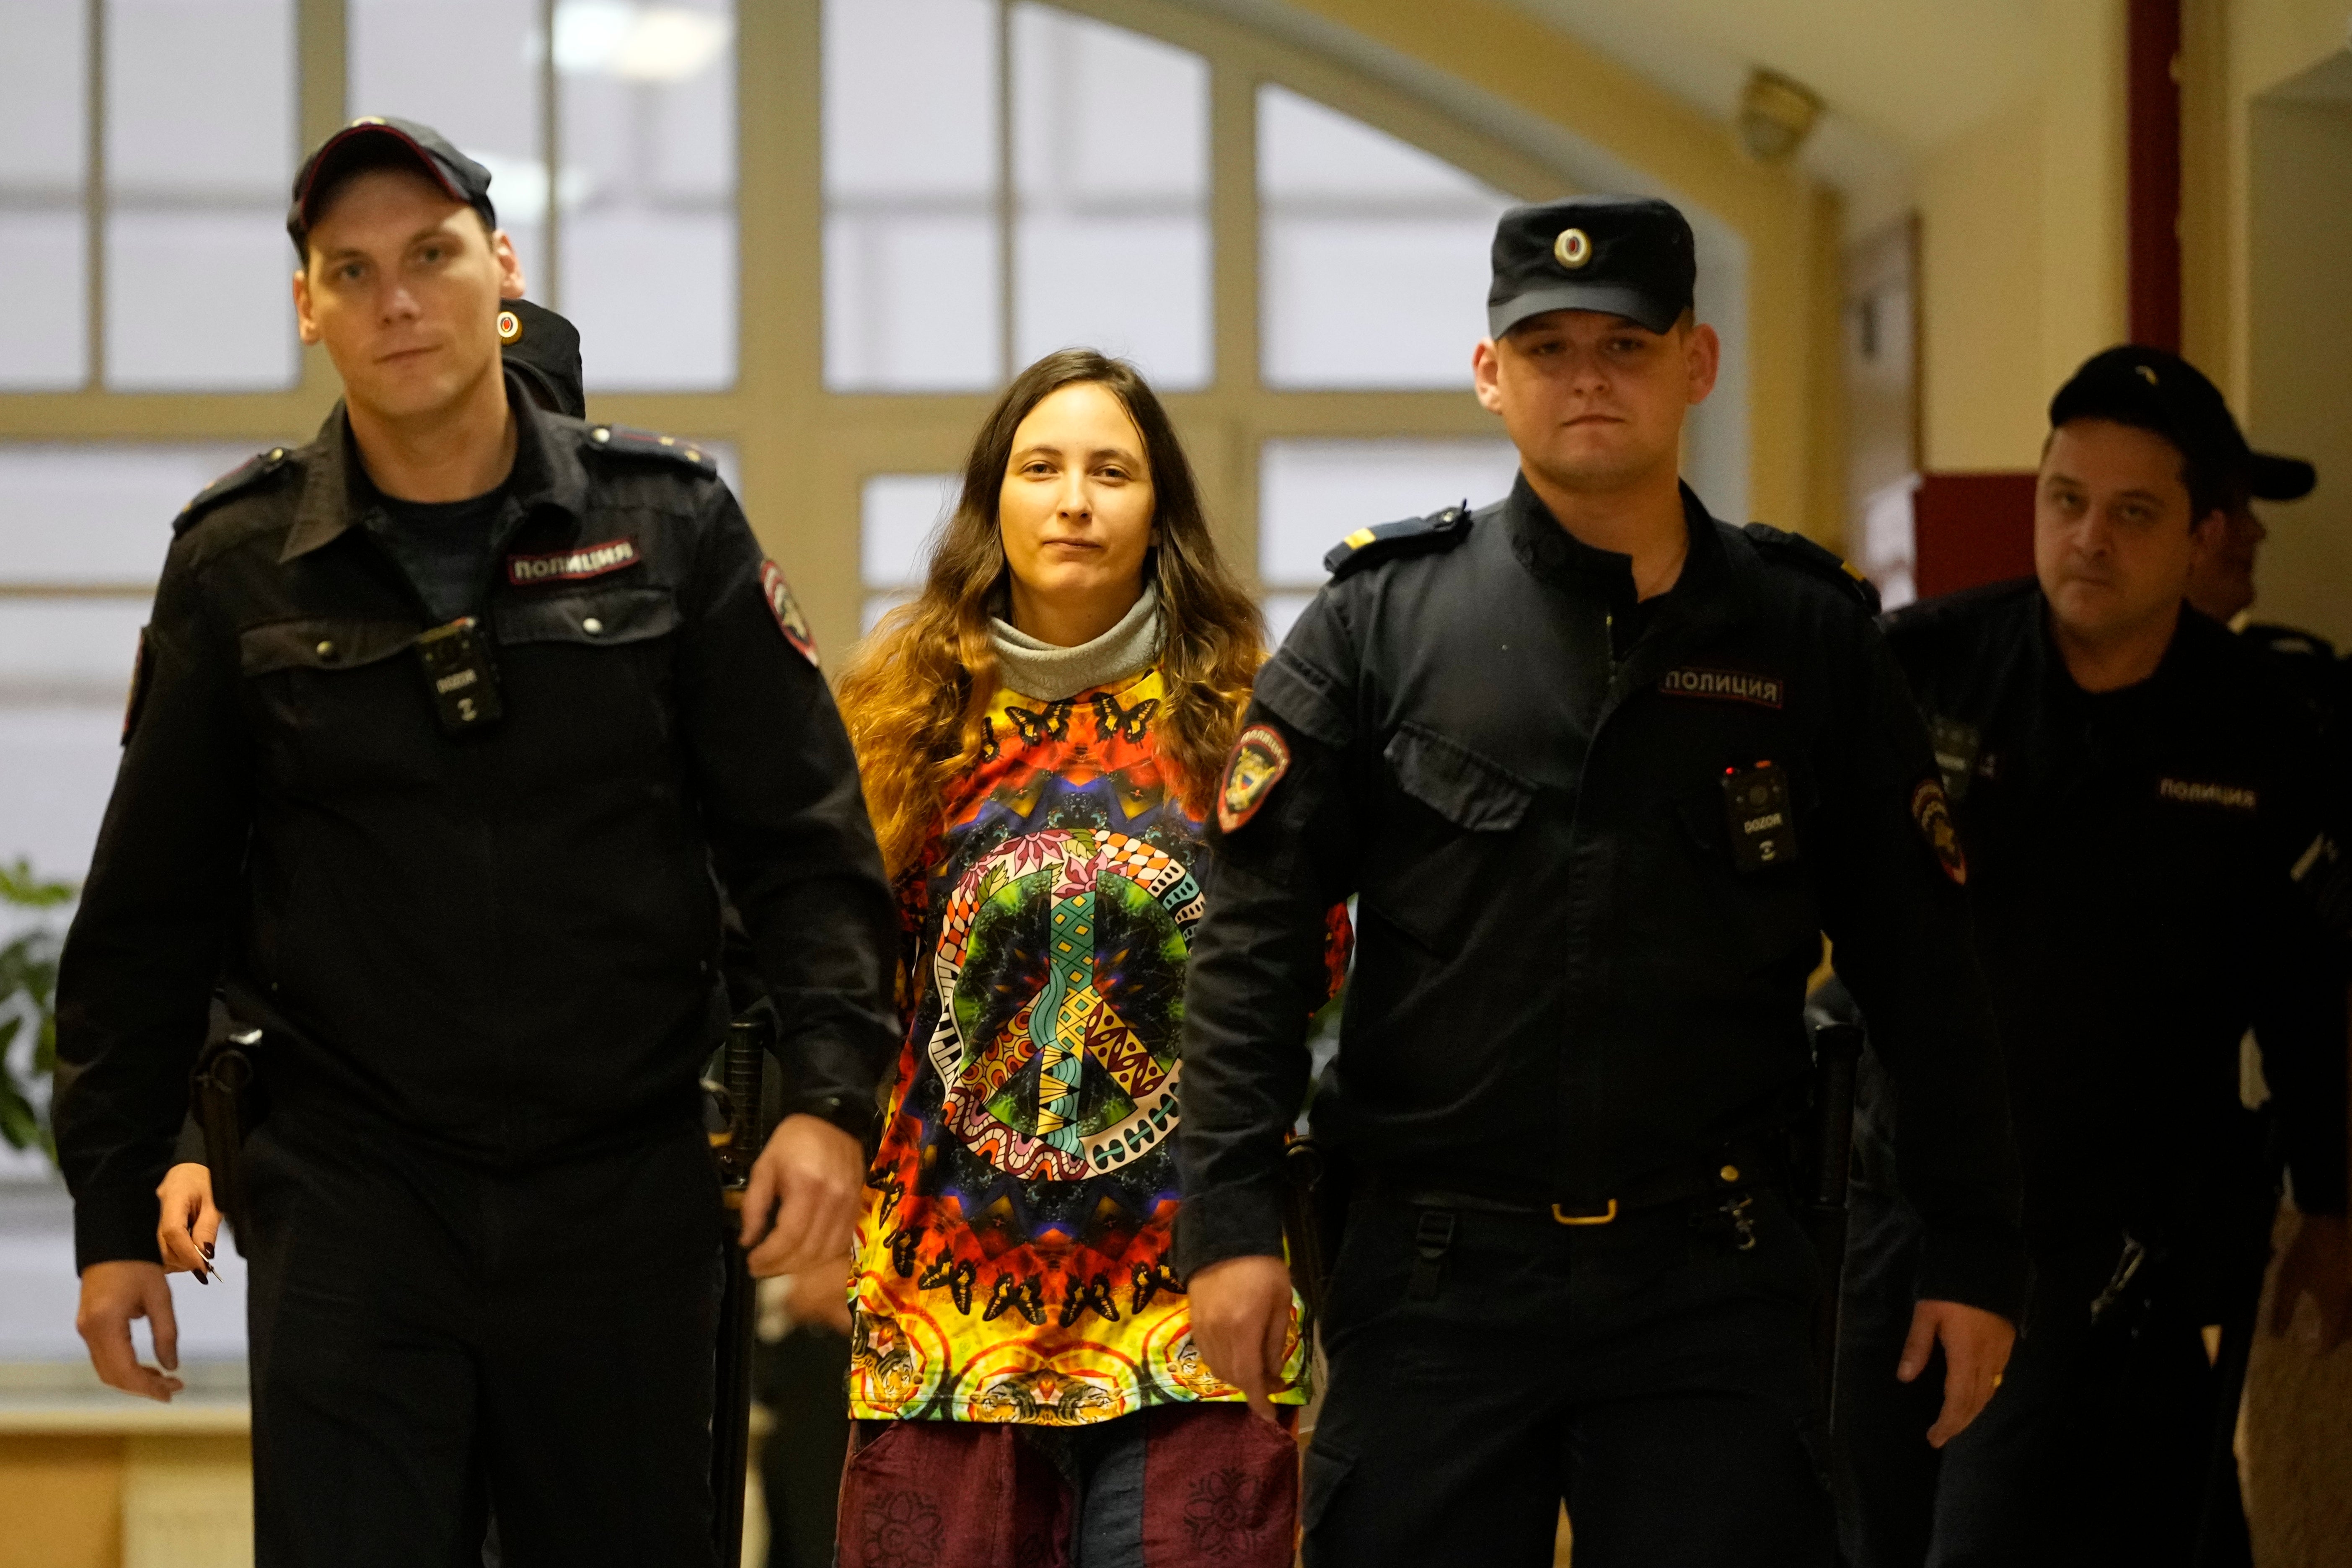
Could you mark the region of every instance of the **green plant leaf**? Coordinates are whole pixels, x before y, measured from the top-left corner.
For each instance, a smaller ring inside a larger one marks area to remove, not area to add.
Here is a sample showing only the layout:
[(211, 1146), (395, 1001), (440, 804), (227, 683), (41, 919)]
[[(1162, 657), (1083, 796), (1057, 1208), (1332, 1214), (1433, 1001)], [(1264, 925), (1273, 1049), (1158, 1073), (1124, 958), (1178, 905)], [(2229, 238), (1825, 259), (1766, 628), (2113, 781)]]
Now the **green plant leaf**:
[(27, 860), (20, 856), (13, 864), (0, 864), (0, 902), (25, 907), (52, 907), (69, 903), (76, 897), (78, 890), (72, 883), (40, 878), (32, 869)]
[(21, 1149), (42, 1140), (44, 1132), (34, 1108), (9, 1076), (0, 1073), (0, 1134), (11, 1146)]

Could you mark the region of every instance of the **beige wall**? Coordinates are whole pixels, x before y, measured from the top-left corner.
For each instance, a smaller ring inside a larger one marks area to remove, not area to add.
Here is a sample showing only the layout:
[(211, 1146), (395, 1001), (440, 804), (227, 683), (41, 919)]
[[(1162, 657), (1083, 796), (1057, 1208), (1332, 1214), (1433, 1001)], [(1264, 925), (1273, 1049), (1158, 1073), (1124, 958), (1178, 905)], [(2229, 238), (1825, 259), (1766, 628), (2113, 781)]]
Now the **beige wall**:
[(2021, 466), (2032, 460), (2043, 425), (2036, 393), (2042, 378), (2042, 138), (2038, 102), (2021, 102), (1964, 133), (1926, 162), (1918, 186), (1921, 240), (1920, 291), (1922, 464), (1930, 470), (1958, 471)]
[(1916, 187), (1923, 249), (1921, 287), (1923, 464), (1932, 470), (2030, 468), (2037, 458), (2050, 394), (2084, 359), (2126, 336), (2127, 319), (2123, 0), (2050, 0), (2042, 12), (2041, 79), (2027, 94), (1994, 110), (1921, 159)]
[(2220, 382), (2255, 443), (2314, 460), (2321, 473), (2318, 489), (2304, 502), (2261, 507), (2273, 533), (2258, 568), (2256, 617), (2305, 627), (2352, 645), (2352, 56), (2347, 56), (2347, 0), (2191, 0), (2193, 57), (2185, 132), (2189, 171), (2184, 222), (2188, 351)]

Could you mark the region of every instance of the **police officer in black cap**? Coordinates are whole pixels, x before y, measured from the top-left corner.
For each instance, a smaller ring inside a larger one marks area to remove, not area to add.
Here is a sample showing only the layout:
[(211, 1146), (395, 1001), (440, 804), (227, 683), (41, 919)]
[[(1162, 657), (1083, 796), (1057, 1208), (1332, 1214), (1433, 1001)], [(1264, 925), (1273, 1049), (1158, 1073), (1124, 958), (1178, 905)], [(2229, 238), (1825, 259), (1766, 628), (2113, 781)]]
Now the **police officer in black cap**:
[(575, 419), (586, 419), (584, 380), (578, 330), (568, 319), (524, 298), (502, 299), (497, 321), (503, 365), (541, 409)]
[[(545, 413), (500, 360), (500, 317), (523, 286), (480, 168), (424, 126), (371, 119), (331, 136), (301, 168), (289, 216), (301, 335), (328, 348), (346, 392), (311, 445), (271, 450), (205, 490), (179, 517), (140, 655), (120, 774), (60, 971), (57, 1142), (76, 1200), (83, 1333), (107, 1382), (162, 1399), (177, 1390), (155, 1202), (215, 988), (253, 1029), (267, 1112), (245, 1142), (257, 1560), (264, 1564), (446, 1563), (477, 1554), (492, 1502), (509, 1562), (709, 1563), (711, 1367), (719, 1258), (697, 1076), (729, 1012), (719, 976), (722, 897), (739, 912), (782, 1019), (789, 1112), (756, 1166), (742, 1230), (762, 1273), (836, 1254), (852, 1220), (877, 1084), (896, 1036), (886, 988), (892, 913), (848, 748), (800, 613), (706, 454), (689, 444)], [(137, 1364), (129, 1325), (148, 1316), (161, 1368)]]
[[(2238, 471), (2221, 528), (2204, 531), (2191, 562), (2186, 596), (2189, 605), (2212, 620), (2233, 627), (2256, 601), (2255, 568), (2270, 531), (2252, 504), (2302, 500), (2316, 485), (2316, 471), (2308, 461), (2252, 450), (2231, 418), (2221, 429)], [(2341, 733), (2352, 720), (2352, 677), (2331, 641), (2305, 630), (2276, 622), (2256, 622), (2242, 625), (2240, 635), (2275, 654), (2328, 725)], [(2199, 373), (2180, 361), (2190, 375)]]
[[(2035, 578), (1915, 605), (1890, 617), (1886, 636), (1924, 710), (1970, 862), (1968, 893), (2001, 1034), (2024, 1172), (2033, 1302), (2002, 1394), (1976, 1427), (1937, 1456), (1920, 1439), (1928, 1396), (1857, 1374), (1896, 1354), (1904, 1336), (1902, 1295), (1922, 1258), (1922, 1228), (1910, 1191), (1915, 1152), (1941, 1145), (1909, 1094), (1864, 1095), (1839, 1430), (1854, 1469), (1846, 1546), (1860, 1568), (1939, 1563), (2211, 1563), (2242, 1531), (2229, 1440), (2275, 1202), (2273, 1143), (2282, 1146), (2302, 1225), (2280, 1275), (2284, 1307), (2314, 1294), (2330, 1335), (2342, 1335), (2352, 1292), (2345, 1235), (2346, 966), (2338, 909), (2345, 873), (2315, 717), (2273, 662), (2182, 601), (2197, 557), (2215, 547), (2245, 493), (2273, 485), (2284, 464), (2253, 457), (2211, 383), (2173, 354), (2121, 347), (2091, 359), (2055, 396), (2036, 491)], [(2263, 1117), (2241, 1103), (2241, 1050), (2250, 1029), (2273, 1099)]]
[(1871, 619), (1875, 597), (1825, 550), (1774, 528), (1719, 523), (1676, 476), (1683, 418), (1714, 384), (1719, 343), (1694, 317), (1692, 232), (1665, 203), (1609, 198), (1518, 207), (1501, 220), (1475, 386), (1521, 453), (1520, 477), (1501, 503), (1357, 531), (1328, 558), (1333, 577), (1265, 668), (1220, 789), (1212, 901), (1188, 970), (1179, 1244), (1196, 1344), (1219, 1375), (1257, 1396), (1279, 1351), (1287, 1296), (1280, 1231), (1282, 1143), (1304, 1091), (1323, 911), (1356, 894), (1360, 936), (1338, 1060), (1346, 1145), (1361, 1175), (1321, 1327), (1331, 1378), (1305, 1470), (1306, 1561), (1320, 1565), (1548, 1563), (1564, 1498), (1580, 1565), (1827, 1563), (1832, 1546), (1808, 1334), (1820, 1265), (1790, 1209), (1787, 1146), (1811, 1071), (1800, 1007), (1825, 931), (1875, 1009), (1926, 1136), (1915, 1166), (1936, 1218), (1917, 1287), (1920, 1334), (1949, 1354), (1942, 1436), (1968, 1426), (2000, 1375), (2023, 1288), (2014, 1167), (1989, 1010), (1966, 933), (1963, 873), (1927, 738)]

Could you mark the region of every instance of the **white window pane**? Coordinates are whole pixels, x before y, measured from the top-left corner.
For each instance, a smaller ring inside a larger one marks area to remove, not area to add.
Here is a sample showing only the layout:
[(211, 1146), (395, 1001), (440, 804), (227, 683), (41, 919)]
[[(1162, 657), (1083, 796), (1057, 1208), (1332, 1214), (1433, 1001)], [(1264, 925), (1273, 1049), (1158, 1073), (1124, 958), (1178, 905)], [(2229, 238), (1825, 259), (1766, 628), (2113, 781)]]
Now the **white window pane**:
[(1034, 5), (1020, 5), (1013, 18), (1016, 191), (1015, 361), (1024, 363), (1062, 346), (1085, 345), (1131, 359), (1164, 391), (1200, 387), (1211, 380), (1211, 265), (1208, 219), (1208, 69), (1201, 57), (1132, 32)]
[(868, 594), (862, 605), (860, 636), (867, 635), (891, 610), (912, 600), (916, 596), (911, 591), (892, 591), (887, 592)]
[(240, 465), (255, 454), (256, 444), (125, 445), (63, 443), (0, 445), (0, 492), (10, 498), (0, 513), (0, 582), (8, 585), (148, 585), (156, 580), (172, 537), (172, 524), (186, 502), (218, 476)]
[(6, 279), (8, 308), (0, 311), (0, 388), (11, 391), (69, 390), (81, 386), (87, 378), (88, 317), (87, 312), (86, 220), (79, 211), (26, 212), (0, 209), (0, 278)]
[(861, 496), (861, 578), (867, 590), (915, 591), (923, 584), (932, 537), (952, 511), (960, 496), (961, 477), (954, 474), (877, 475), (865, 480)]
[(293, 260), (283, 232), (281, 209), (242, 212), (118, 211), (109, 219), (106, 287), (106, 382), (126, 390), (264, 390), (292, 385), (298, 375), (298, 350), (289, 287)]
[(835, 215), (827, 218), (825, 239), (825, 382), (835, 390), (985, 391), (1001, 380), (1002, 345), (999, 328), (999, 262), (994, 223), (985, 216)]
[(549, 199), (541, 128), (541, 63), (544, 58), (537, 0), (347, 0), (347, 105), (350, 114), (401, 117), (431, 126), (492, 172), (489, 194), (500, 225), (513, 236), (528, 279), (544, 259), (540, 244)]
[(1024, 203), (1200, 204), (1208, 194), (1208, 67), (1199, 55), (1129, 30), (1036, 5), (1020, 4), (1013, 16), (1016, 178)]
[(1257, 105), (1260, 198), (1285, 204), (1313, 200), (1385, 204), (1408, 203), (1442, 209), (1465, 210), (1505, 200), (1479, 181), (1430, 153), (1301, 95), (1270, 85), (1260, 89)]
[(294, 164), (296, 76), (293, 0), (106, 0), (107, 177), (117, 202), (158, 198), (236, 204), (287, 201)]
[(997, 40), (994, 0), (825, 0), (823, 22), (823, 128), (824, 182), (828, 200), (906, 198), (993, 203), (997, 183)]
[(37, 193), (67, 199), (79, 198), (86, 170), (87, 26), (83, 0), (0, 0), (0, 192), (16, 194)]
[(1492, 220), (1285, 218), (1266, 222), (1262, 263), (1265, 378), (1274, 386), (1352, 389), (1469, 387), (1473, 348), (1485, 335)]
[(95, 706), (112, 709), (118, 722), (136, 656), (139, 632), (149, 617), (150, 601), (142, 598), (103, 599), (10, 597), (0, 600), (0, 706), (46, 704)]
[(1262, 601), (1262, 608), (1266, 622), (1270, 647), (1279, 648), (1298, 618), (1312, 601), (1313, 594), (1283, 592), (1266, 594)]
[(824, 172), (826, 195), (825, 382), (832, 390), (979, 391), (997, 384), (1003, 374), (1002, 285), (997, 216), (996, 7), (988, 0), (827, 0), (824, 15)]
[(1414, 147), (1283, 89), (1267, 86), (1259, 94), (1263, 374), (1269, 385), (1292, 388), (1467, 388), (1471, 350), (1483, 335), (1493, 227), (1511, 199)]
[(560, 308), (579, 325), (599, 390), (714, 390), (732, 385), (736, 371), (736, 277), (733, 16), (727, 0), (640, 5), (625, 0), (562, 0), (554, 16), (564, 172), (557, 183), (563, 214)]
[(1160, 392), (1199, 389), (1212, 379), (1211, 240), (1206, 218), (1087, 218), (1059, 215), (1022, 220), (1016, 234), (1016, 361), (1024, 364), (1061, 347), (1087, 346), (1134, 361)]
[[(34, 694), (0, 683), (0, 751), (11, 764), (0, 772), (1, 861), (27, 860), (41, 876), (79, 880), (87, 874), (100, 820), (112, 787), (121, 748), (121, 705), (135, 653), (137, 626), (144, 618), (144, 607), (133, 605), (129, 643), (117, 647), (113, 637), (103, 639), (106, 651), (120, 655), (113, 693), (92, 689), (85, 701), (34, 700), (29, 706), (7, 699)], [(8, 631), (18, 605), (0, 602), (0, 646), (12, 640)]]
[(1474, 508), (1501, 498), (1510, 487), (1517, 469), (1517, 455), (1507, 440), (1450, 439), (1393, 439), (1268, 441), (1262, 449), (1260, 468), (1259, 564), (1261, 580), (1271, 588), (1318, 585), (1327, 577), (1321, 563), (1325, 552), (1357, 528), (1432, 513), (1466, 500)]
[(580, 329), (586, 381), (596, 390), (705, 390), (732, 385), (736, 370), (736, 227), (731, 213), (667, 213), (647, 208), (568, 214), (564, 228), (563, 298), (566, 312)]

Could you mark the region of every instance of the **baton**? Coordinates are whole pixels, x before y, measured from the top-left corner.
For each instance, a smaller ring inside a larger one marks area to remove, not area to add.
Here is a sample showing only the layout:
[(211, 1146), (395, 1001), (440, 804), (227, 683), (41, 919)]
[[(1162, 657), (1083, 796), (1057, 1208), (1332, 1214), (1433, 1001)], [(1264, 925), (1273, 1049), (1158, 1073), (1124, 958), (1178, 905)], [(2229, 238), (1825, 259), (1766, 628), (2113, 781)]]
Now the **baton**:
[(747, 1484), (752, 1347), (757, 1310), (755, 1283), (750, 1275), (746, 1252), (737, 1240), (746, 1186), (764, 1142), (762, 1095), (765, 1058), (764, 1030), (759, 1021), (745, 1017), (730, 1023), (723, 1050), (722, 1074), (728, 1128), (710, 1136), (721, 1181), (720, 1225), (726, 1273), (719, 1313), (711, 1448), (712, 1539), (719, 1568), (737, 1568), (741, 1562), (745, 1489)]
[(1858, 1065), (1865, 1037), (1864, 1029), (1853, 1023), (1825, 1023), (1813, 1030), (1815, 1068), (1813, 1163), (1804, 1219), (1824, 1276), (1816, 1302), (1813, 1333), (1816, 1369), (1823, 1412), (1833, 1420), (1838, 1343), (1849, 1214), (1847, 1197)]

